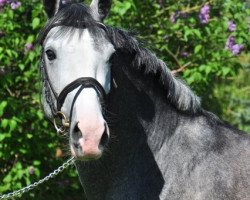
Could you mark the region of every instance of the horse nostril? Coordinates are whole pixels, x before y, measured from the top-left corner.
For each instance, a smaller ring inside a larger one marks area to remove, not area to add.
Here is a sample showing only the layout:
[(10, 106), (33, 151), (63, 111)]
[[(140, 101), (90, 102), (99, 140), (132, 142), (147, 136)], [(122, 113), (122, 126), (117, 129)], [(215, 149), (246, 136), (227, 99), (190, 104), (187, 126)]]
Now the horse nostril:
[(75, 132), (79, 132), (80, 130), (78, 126), (78, 124), (77, 122), (73, 130)]
[(107, 126), (105, 123), (105, 130), (101, 138), (99, 146), (104, 147), (108, 144), (109, 138), (109, 131)]
[(72, 136), (75, 141), (78, 141), (82, 136), (82, 134), (78, 126), (78, 123), (77, 123), (74, 128), (73, 131), (73, 132)]
[(73, 143), (74, 147), (74, 148), (79, 149), (80, 147), (80, 143)]

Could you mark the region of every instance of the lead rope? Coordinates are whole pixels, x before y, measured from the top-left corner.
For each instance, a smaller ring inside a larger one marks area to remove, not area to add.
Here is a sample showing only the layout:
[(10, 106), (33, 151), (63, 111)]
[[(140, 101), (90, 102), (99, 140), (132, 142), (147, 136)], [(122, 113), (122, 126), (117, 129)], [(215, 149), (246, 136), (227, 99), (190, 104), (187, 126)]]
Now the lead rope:
[(47, 176), (40, 180), (23, 188), (4, 195), (0, 196), (0, 200), (11, 199), (13, 199), (15, 197), (21, 197), (23, 194), (28, 192), (32, 190), (38, 186), (49, 180), (53, 178), (63, 171), (75, 162), (75, 158), (73, 157), (71, 158), (55, 170)]

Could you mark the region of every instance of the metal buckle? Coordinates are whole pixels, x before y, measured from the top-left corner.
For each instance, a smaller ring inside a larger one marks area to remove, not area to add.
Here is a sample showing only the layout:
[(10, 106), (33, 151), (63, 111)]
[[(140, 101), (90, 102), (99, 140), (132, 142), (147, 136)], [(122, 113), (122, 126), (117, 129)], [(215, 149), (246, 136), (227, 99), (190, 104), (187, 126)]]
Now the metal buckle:
[(64, 136), (67, 129), (68, 127), (69, 129), (69, 121), (65, 114), (63, 112), (59, 111), (55, 114), (61, 119), (62, 119), (62, 125), (60, 126), (57, 125), (56, 118), (54, 118), (54, 121), (53, 121), (55, 129), (56, 129), (58, 135)]

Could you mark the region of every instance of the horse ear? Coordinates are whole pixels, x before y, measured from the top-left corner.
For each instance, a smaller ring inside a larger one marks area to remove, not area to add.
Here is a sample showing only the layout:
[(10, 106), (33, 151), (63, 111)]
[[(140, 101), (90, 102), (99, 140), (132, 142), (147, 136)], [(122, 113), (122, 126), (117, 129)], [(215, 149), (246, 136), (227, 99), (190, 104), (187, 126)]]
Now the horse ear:
[(105, 19), (109, 12), (111, 7), (112, 1), (113, 0), (93, 0), (90, 5), (90, 9), (91, 8), (93, 12), (93, 16), (95, 20), (99, 21), (103, 21)]
[(54, 16), (58, 11), (62, 5), (62, 0), (43, 0), (43, 2), (44, 8), (47, 14), (48, 18), (50, 18)]

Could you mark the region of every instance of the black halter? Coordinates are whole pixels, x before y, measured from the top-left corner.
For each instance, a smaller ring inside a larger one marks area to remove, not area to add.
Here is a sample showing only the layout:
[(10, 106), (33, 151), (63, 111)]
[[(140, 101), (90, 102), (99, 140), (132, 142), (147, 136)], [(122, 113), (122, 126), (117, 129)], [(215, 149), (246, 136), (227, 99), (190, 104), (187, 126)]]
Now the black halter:
[[(95, 79), (91, 77), (81, 77), (70, 83), (61, 91), (59, 95), (58, 95), (53, 86), (48, 75), (44, 57), (42, 56), (41, 59), (41, 67), (42, 79), (44, 84), (45, 94), (45, 99), (49, 106), (54, 119), (59, 117), (60, 118), (65, 118), (63, 119), (69, 122), (66, 123), (71, 123), (72, 114), (74, 105), (78, 97), (84, 88), (92, 88), (97, 92), (100, 102), (102, 106), (102, 111), (104, 115), (104, 107), (106, 99), (106, 93), (104, 89), (100, 83)], [(72, 102), (71, 108), (70, 111), (69, 120), (66, 120), (66, 119), (65, 115), (61, 112), (61, 109), (63, 105), (68, 94), (74, 90), (79, 87), (78, 91), (76, 93)], [(58, 128), (56, 124), (54, 124), (58, 132), (61, 133), (65, 132), (66, 128), (67, 127), (63, 124), (63, 128)], [(98, 22), (97, 25), (105, 30), (105, 25)], [(43, 56), (44, 54), (44, 49), (42, 49), (42, 54)], [(57, 23), (54, 27), (57, 26), (61, 26)], [(55, 98), (56, 104), (55, 106), (54, 100)], [(52, 95), (53, 92), (53, 97)]]
[[(41, 68), (44, 86), (45, 88), (45, 95), (46, 101), (50, 107), (52, 114), (54, 118), (58, 117), (58, 112), (61, 112), (61, 109), (68, 94), (74, 90), (79, 87), (79, 88), (73, 99), (70, 112), (70, 116), (69, 120), (71, 121), (71, 120), (73, 109), (75, 102), (80, 94), (84, 88), (93, 88), (97, 93), (101, 104), (103, 109), (106, 101), (106, 93), (104, 89), (100, 83), (95, 79), (91, 77), (81, 77), (70, 83), (63, 89), (59, 95), (58, 96), (52, 85), (49, 77), (47, 71), (46, 66), (44, 60), (42, 60), (42, 64)], [(52, 92), (54, 97), (56, 101), (56, 106), (53, 101)]]
[(60, 111), (66, 98), (69, 93), (78, 87), (81, 86), (74, 97), (71, 107), (70, 114), (70, 121), (72, 116), (73, 107), (77, 98), (81, 92), (84, 88), (92, 88), (97, 92), (101, 105), (104, 105), (106, 100), (106, 94), (104, 89), (100, 83), (95, 79), (91, 77), (83, 77), (74, 81), (69, 84), (62, 90), (57, 99), (57, 110), (59, 110)]

